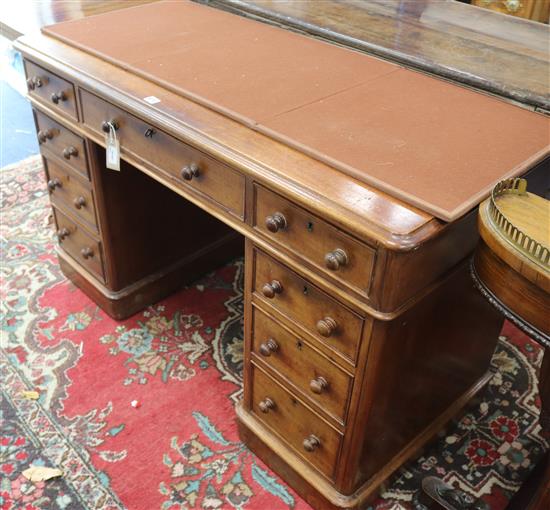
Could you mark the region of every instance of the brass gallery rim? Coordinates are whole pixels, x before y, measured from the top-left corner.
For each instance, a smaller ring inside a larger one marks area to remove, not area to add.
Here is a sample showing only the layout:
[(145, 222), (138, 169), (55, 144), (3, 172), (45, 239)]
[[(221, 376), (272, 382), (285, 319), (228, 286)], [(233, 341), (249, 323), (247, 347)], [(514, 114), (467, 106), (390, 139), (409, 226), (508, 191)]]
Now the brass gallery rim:
[(528, 196), (527, 189), (527, 180), (522, 178), (511, 178), (499, 182), (492, 190), (488, 208), (490, 218), (494, 226), (504, 238), (530, 259), (549, 272), (550, 268), (550, 249), (515, 226), (512, 222), (502, 211), (497, 204), (498, 198), (508, 195)]

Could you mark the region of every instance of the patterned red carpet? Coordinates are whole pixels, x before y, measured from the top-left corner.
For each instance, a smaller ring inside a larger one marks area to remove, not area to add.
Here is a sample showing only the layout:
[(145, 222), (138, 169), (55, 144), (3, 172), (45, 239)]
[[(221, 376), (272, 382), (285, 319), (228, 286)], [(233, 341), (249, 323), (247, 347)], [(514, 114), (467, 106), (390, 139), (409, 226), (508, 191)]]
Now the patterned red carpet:
[[(168, 299), (123, 322), (114, 322), (62, 276), (55, 261), (53, 232), (49, 222), (48, 202), (38, 157), (2, 170), (2, 266), (0, 379), (2, 392), (0, 448), (0, 510), (25, 509), (163, 510), (236, 508), (245, 510), (308, 509), (308, 505), (239, 442), (232, 407), (241, 394), (242, 336), (242, 261), (235, 261)], [(538, 434), (535, 368), (542, 358), (539, 348), (507, 324), (493, 362), (498, 370), (482, 396), (427, 454), (405, 466), (377, 505), (377, 509), (410, 508), (411, 497), (424, 476), (434, 474), (488, 500), (494, 510), (501, 510), (543, 451), (544, 445)], [(64, 477), (32, 484), (20, 474), (31, 464), (62, 468)], [(38, 401), (23, 399), (22, 390), (36, 389), (41, 394)]]

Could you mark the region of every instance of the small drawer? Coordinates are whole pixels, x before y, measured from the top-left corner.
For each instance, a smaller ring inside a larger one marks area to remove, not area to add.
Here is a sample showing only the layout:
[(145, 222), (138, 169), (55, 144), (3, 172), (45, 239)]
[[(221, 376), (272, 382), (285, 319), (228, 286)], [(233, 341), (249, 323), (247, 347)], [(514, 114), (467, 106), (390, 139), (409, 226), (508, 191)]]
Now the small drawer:
[(344, 424), (351, 388), (352, 378), (328, 359), (314, 349), (298, 335), (294, 334), (257, 308), (253, 306), (253, 335), (252, 352), (266, 364), (284, 377), (322, 410)]
[(97, 225), (93, 193), (88, 184), (86, 184), (70, 170), (61, 166), (52, 160), (45, 159), (46, 164), (47, 184), (51, 200), (53, 204), (69, 212), (85, 223), (87, 227), (97, 232)]
[(309, 333), (333, 349), (339, 351), (351, 361), (355, 361), (362, 332), (363, 322), (362, 318), (286, 267), (256, 249), (254, 253), (255, 261), (255, 269), (253, 281), (253, 288), (255, 299), (260, 299), (269, 303), (288, 317), (300, 325)]
[(324, 274), (340, 282), (346, 286), (364, 295), (369, 293), (375, 257), (375, 250), (353, 238), (332, 225), (274, 193), (256, 184), (255, 187), (254, 228), (279, 245), (306, 259)]
[(328, 477), (333, 479), (341, 443), (342, 435), (330, 426), (304, 405), (302, 401), (290, 393), (261, 370), (252, 364), (252, 412), (269, 428), (278, 435), (298, 453), (305, 460)]
[(65, 80), (35, 64), (25, 60), (24, 64), (27, 78), (27, 85), (29, 96), (37, 99), (47, 104), (48, 107), (65, 115), (78, 122), (78, 120), (75, 97), (75, 90), (73, 84)]
[(42, 152), (46, 154), (52, 154), (66, 161), (76, 171), (87, 178), (89, 177), (84, 140), (79, 136), (41, 112), (34, 110), (35, 119), (38, 131), (38, 139)]
[(105, 122), (110, 120), (117, 128), (117, 134), (120, 140), (121, 150), (153, 166), (162, 173), (166, 173), (176, 180), (182, 189), (190, 189), (209, 198), (239, 218), (244, 218), (244, 206), (245, 178), (240, 173), (173, 137), (88, 92), (81, 90), (81, 96), (84, 125), (99, 133), (104, 134), (102, 130)]
[(65, 215), (55, 208), (53, 208), (57, 231), (57, 235), (60, 246), (86, 269), (104, 283), (104, 270), (102, 256), (101, 244)]

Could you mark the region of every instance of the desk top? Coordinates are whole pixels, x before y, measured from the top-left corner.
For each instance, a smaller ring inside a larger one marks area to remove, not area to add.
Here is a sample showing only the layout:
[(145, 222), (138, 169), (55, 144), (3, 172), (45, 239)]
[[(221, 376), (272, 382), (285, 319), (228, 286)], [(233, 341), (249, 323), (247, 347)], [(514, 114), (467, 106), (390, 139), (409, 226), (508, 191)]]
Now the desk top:
[(446, 221), (453, 220), (464, 214), (483, 199), (496, 181), (521, 174), (549, 154), (550, 119), (483, 95), (362, 54), (203, 6), (185, 2), (161, 2), (46, 27), (45, 33), (168, 88), (284, 142), (362, 181), (375, 186)]

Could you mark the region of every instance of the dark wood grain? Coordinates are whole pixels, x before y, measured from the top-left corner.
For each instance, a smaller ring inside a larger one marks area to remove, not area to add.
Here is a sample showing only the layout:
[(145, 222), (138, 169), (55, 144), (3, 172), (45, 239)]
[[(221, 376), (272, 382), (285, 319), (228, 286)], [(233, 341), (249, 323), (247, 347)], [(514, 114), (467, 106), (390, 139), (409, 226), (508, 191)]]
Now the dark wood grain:
[(349, 0), (302, 0), (298, 2), (290, 0), (200, 0), (205, 3), (264, 21), (300, 31), (463, 83), (535, 107), (550, 109), (549, 83), (550, 69), (548, 58), (548, 26), (517, 18), (501, 16), (497, 13), (451, 0), (376, 0), (371, 1)]

